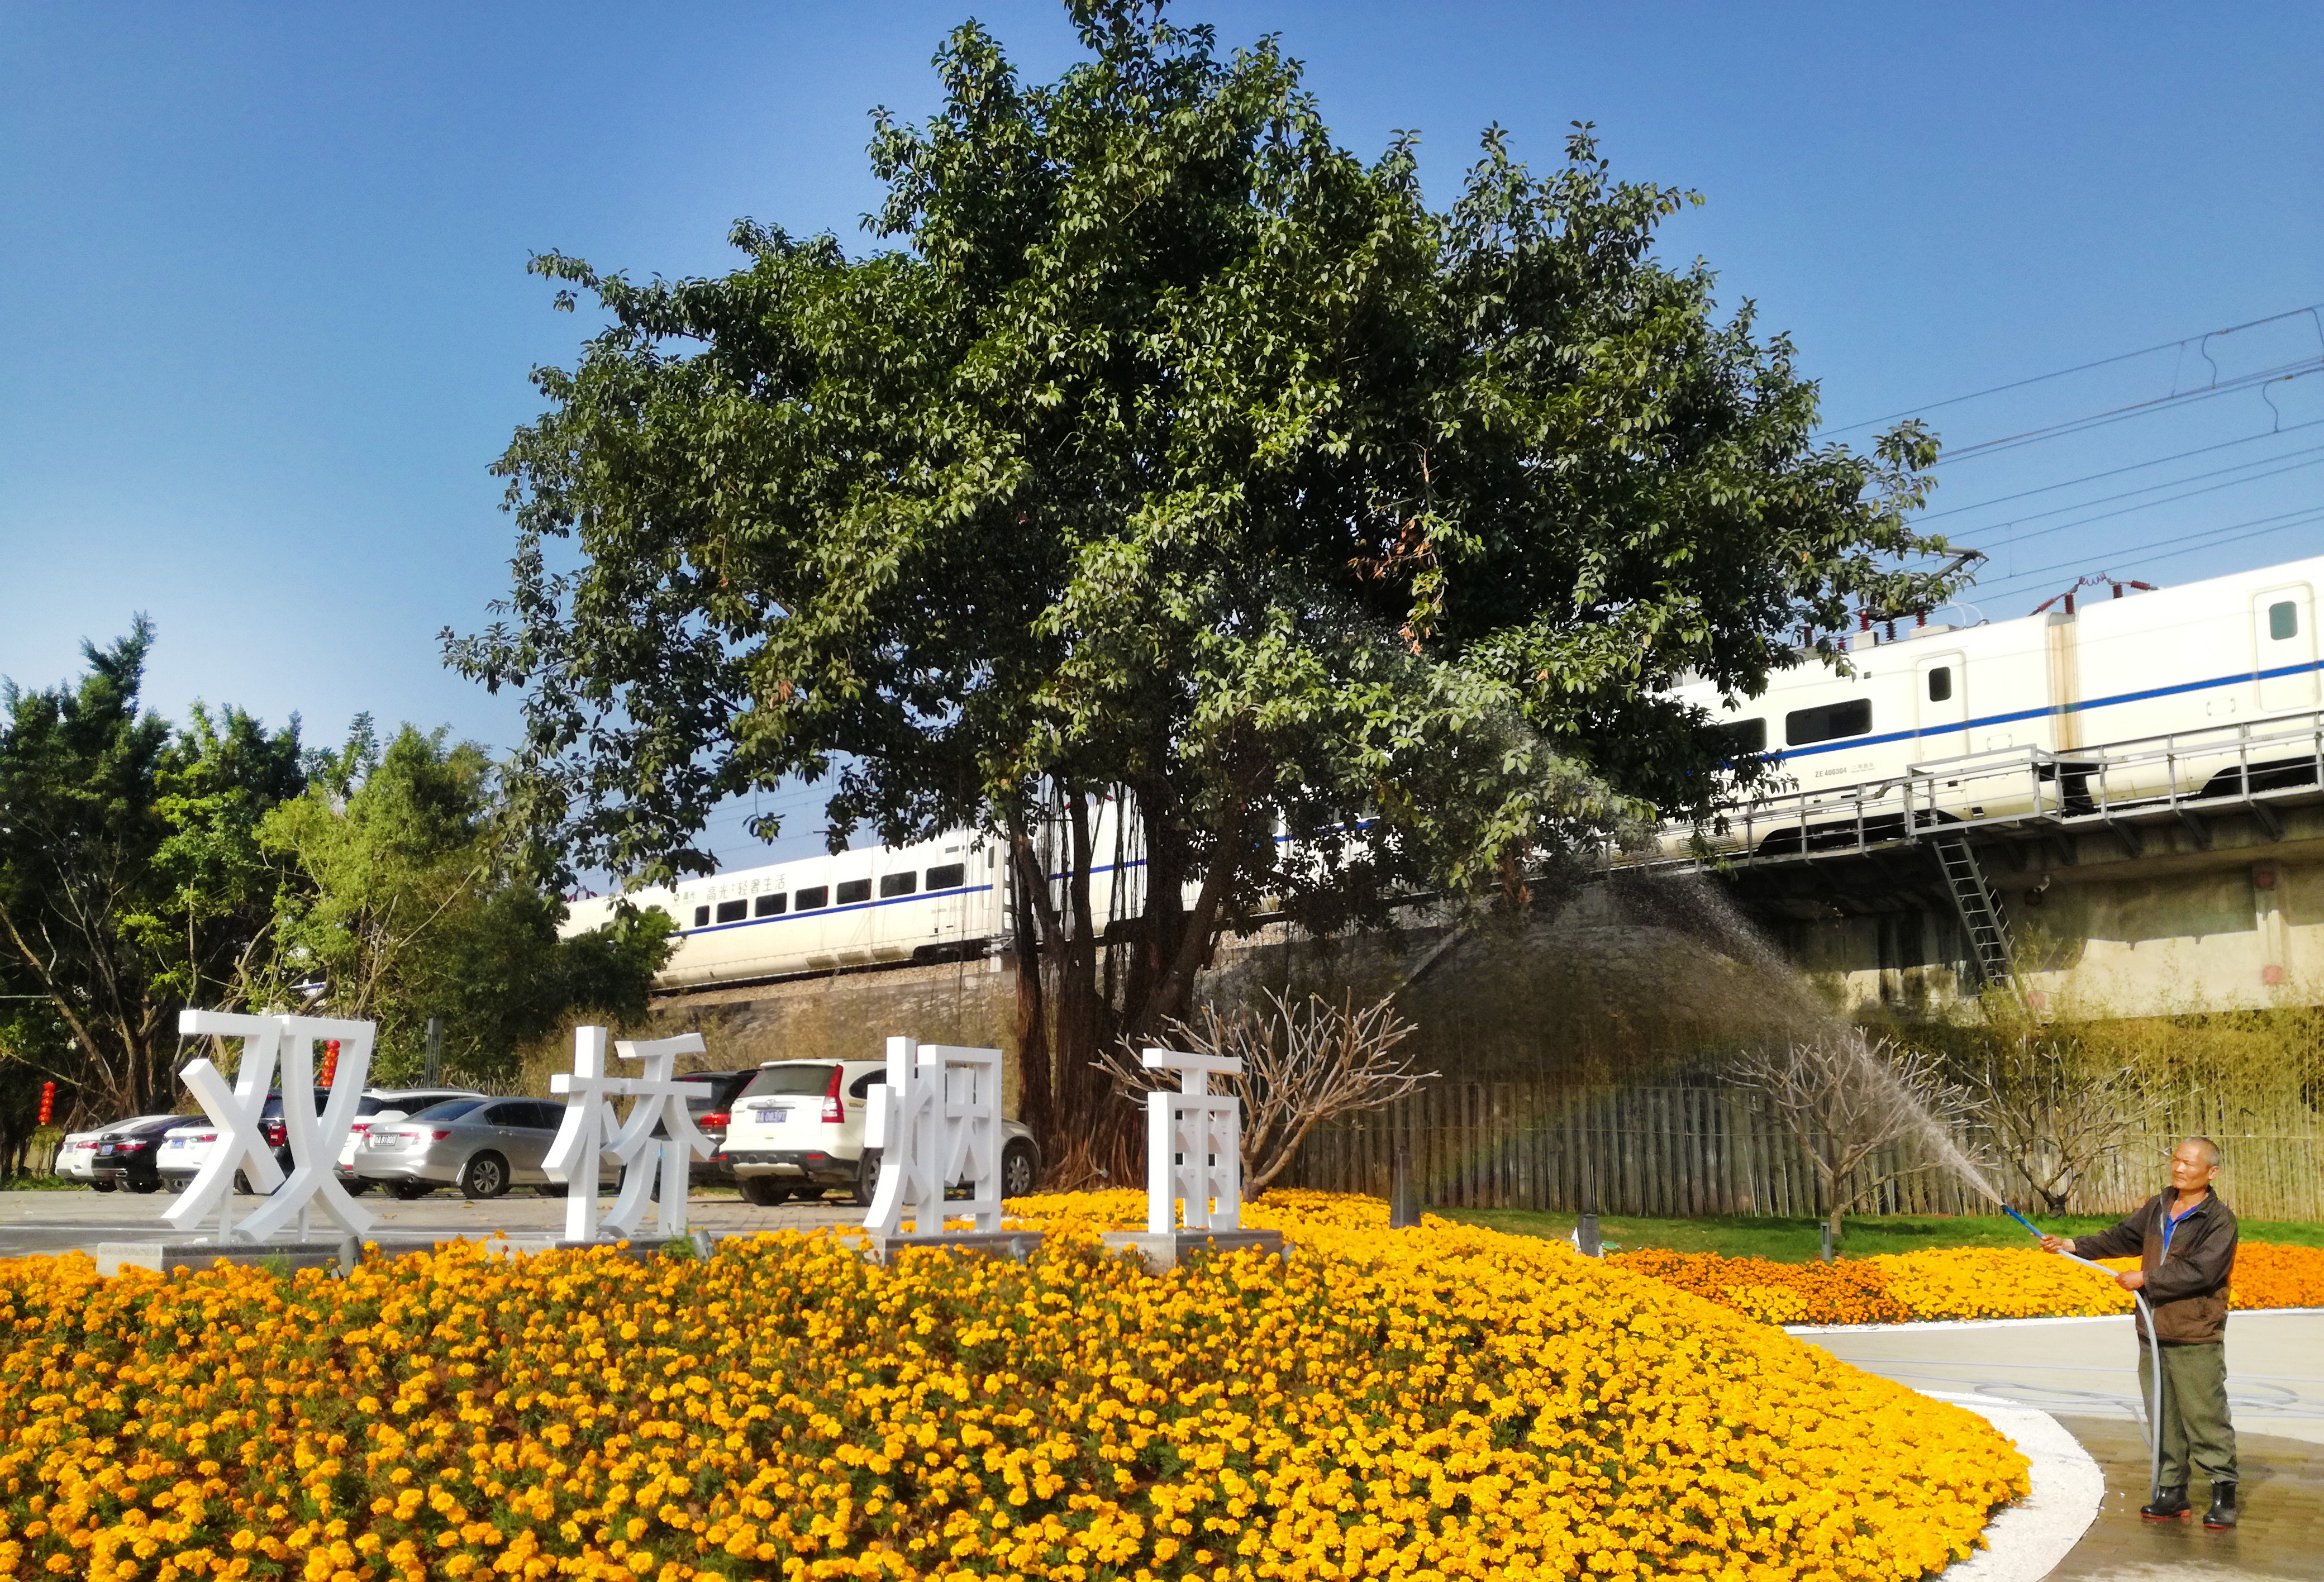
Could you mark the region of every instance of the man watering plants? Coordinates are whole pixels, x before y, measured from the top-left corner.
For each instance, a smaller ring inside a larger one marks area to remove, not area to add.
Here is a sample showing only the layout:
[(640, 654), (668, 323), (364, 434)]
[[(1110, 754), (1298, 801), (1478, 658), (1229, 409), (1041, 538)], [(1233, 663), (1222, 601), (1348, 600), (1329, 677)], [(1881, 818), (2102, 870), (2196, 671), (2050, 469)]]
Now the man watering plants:
[(2160, 1445), (2160, 1471), (2153, 1500), (2140, 1513), (2152, 1521), (2182, 1520), (2189, 1513), (2190, 1461), (2209, 1479), (2212, 1497), (2205, 1527), (2222, 1530), (2236, 1525), (2236, 1449), (2227, 1402), (2223, 1338), (2238, 1234), (2236, 1218), (2210, 1186), (2219, 1169), (2220, 1149), (2209, 1138), (2190, 1137), (2181, 1143), (2171, 1156), (2171, 1187), (2106, 1232), (2070, 1238), (2043, 1237), (2044, 1250), (2098, 1259), (2140, 1255), (2141, 1267), (2116, 1275), (2117, 1284), (2144, 1296), (2153, 1323), (2150, 1338), (2141, 1319), (2142, 1381), (2161, 1380), (2163, 1401), (2156, 1408), (2152, 1383), (2147, 1384), (2150, 1414)]

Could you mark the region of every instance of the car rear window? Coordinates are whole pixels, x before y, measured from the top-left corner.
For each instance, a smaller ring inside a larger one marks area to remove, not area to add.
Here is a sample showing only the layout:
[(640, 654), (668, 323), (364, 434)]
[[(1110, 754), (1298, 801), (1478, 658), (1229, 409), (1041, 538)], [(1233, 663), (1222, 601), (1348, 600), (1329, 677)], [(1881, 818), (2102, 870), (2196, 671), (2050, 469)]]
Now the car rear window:
[(488, 1101), (480, 1098), (466, 1098), (445, 1100), (412, 1113), (408, 1118), (414, 1121), (446, 1121), (464, 1116)]
[(820, 1095), (827, 1090), (834, 1067), (824, 1063), (779, 1064), (761, 1069), (740, 1097)]

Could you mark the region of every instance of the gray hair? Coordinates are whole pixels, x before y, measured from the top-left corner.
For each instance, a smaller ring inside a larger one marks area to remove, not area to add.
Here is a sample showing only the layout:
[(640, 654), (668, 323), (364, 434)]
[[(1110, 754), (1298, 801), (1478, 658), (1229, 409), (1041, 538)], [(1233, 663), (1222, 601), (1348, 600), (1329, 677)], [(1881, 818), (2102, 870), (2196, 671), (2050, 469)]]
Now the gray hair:
[(2218, 1168), (2222, 1162), (2222, 1151), (2216, 1142), (2207, 1136), (2195, 1136), (2185, 1138), (2180, 1145), (2183, 1147), (2189, 1144), (2198, 1145), (2204, 1150), (2206, 1168)]

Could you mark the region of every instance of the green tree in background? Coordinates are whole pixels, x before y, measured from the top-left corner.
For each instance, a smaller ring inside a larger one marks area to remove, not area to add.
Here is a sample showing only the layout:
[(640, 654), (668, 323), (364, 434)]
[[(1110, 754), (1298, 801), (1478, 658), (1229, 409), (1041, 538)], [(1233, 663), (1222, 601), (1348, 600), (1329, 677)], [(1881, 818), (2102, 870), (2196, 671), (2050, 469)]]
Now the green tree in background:
[(515, 1072), (517, 1045), (547, 1032), (571, 1010), (631, 1018), (642, 1015), (650, 978), (669, 954), (669, 921), (658, 911), (627, 915), (598, 930), (560, 941), (563, 903), (526, 877), (511, 873), (496, 854), (494, 770), (480, 748), (404, 726), (382, 751), (366, 720), (340, 750), (318, 756), (306, 794), (275, 807), (259, 832), (263, 847), (290, 864), (297, 878), (278, 895), (277, 996), (334, 1015), (377, 1021), (381, 1033), (374, 1067), (384, 1081), (415, 1078), (422, 1062), (427, 1018), (445, 1018), (447, 1064), (474, 1080), (504, 1080)]
[(0, 1037), (0, 1054), (62, 1084), (64, 1115), (92, 1120), (171, 1108), (177, 1010), (186, 1004), (241, 1004), (263, 964), (281, 869), (259, 851), (255, 829), (267, 810), (303, 787), (296, 722), (272, 734), (242, 711), (194, 709), (194, 726), (180, 734), (138, 704), (153, 629), (142, 616), (127, 636), (103, 648), (83, 645), (88, 672), (78, 682), (42, 690), (0, 687), (8, 721), (0, 740), (0, 981), (15, 996)]
[(187, 1006), (270, 1012), (317, 1006), (383, 1021), (384, 1072), (416, 1071), (426, 1016), (445, 1016), (454, 1060), (477, 1077), (509, 1075), (516, 1045), (577, 1009), (628, 1018), (641, 1015), (650, 980), (669, 952), (661, 915), (623, 915), (604, 928), (560, 942), (561, 900), (494, 861), (496, 777), (478, 750), (404, 730), (382, 754), (365, 721), (340, 751), (302, 755), (298, 721), (272, 732), (243, 710), (194, 705), (182, 731), (139, 705), (153, 628), (141, 617), (127, 636), (104, 648), (84, 645), (86, 673), (76, 681), (37, 691), (0, 684), (0, 1157), (12, 1156), (32, 1124), (40, 1083), (60, 1083), (60, 1120), (81, 1126), (171, 1108), (176, 1101), (177, 1013)]
[[(536, 374), (550, 408), (502, 458), (520, 530), (508, 619), (447, 651), (470, 676), (525, 692), (529, 736), (512, 768), (514, 809), (560, 860), (654, 878), (712, 868), (697, 835), (720, 799), (795, 777), (826, 781), (834, 846), (865, 827), (891, 842), (972, 824), (1006, 842), (1014, 872), (1025, 1117), (1053, 1147), (1120, 1129), (1095, 1053), (1180, 1016), (1218, 936), (1270, 904), (1322, 930), (1382, 920), (1394, 896), (1423, 890), (1519, 905), (1540, 863), (1667, 816), (1702, 815), (1733, 773), (1707, 717), (1668, 698), (1683, 672), (1748, 694), (1795, 658), (1796, 635), (1934, 602), (1946, 584), (1904, 568), (1941, 545), (1903, 525), (1935, 445), (1914, 428), (1885, 437), (1871, 457), (1812, 443), (1817, 402), (1783, 338), (1758, 339), (1748, 306), (1721, 320), (1706, 268), (1669, 269), (1651, 253), (1655, 227), (1692, 195), (1615, 179), (1584, 129), (1545, 178), (1516, 161), (1495, 130), (1449, 209), (1425, 205), (1406, 135), (1369, 165), (1335, 145), (1297, 69), (1270, 40), (1222, 58), (1211, 33), (1132, 0), (1074, 0), (1088, 59), (1051, 85), (1026, 86), (977, 24), (956, 30), (937, 57), (946, 103), (925, 127), (878, 115), (871, 156), (888, 193), (872, 227), (901, 249), (851, 260), (834, 240), (738, 223), (744, 265), (724, 278), (638, 284), (559, 255), (535, 264), (609, 315), (576, 368)], [(1095, 914), (1093, 810), (1110, 795), (1133, 826), (1148, 864), (1130, 916)]]

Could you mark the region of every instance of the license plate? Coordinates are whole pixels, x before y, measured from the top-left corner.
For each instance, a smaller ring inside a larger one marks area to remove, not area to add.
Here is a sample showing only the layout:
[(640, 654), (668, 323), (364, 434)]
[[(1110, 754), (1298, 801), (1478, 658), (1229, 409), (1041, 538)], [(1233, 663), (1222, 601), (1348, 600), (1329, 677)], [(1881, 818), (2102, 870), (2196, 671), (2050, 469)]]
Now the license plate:
[(175, 1138), (171, 1140), (170, 1146), (173, 1149), (182, 1149), (189, 1145), (191, 1139), (188, 1138)]
[(768, 1106), (761, 1110), (761, 1115), (769, 1124), (781, 1124), (788, 1119), (790, 1113), (789, 1108), (781, 1106)]

